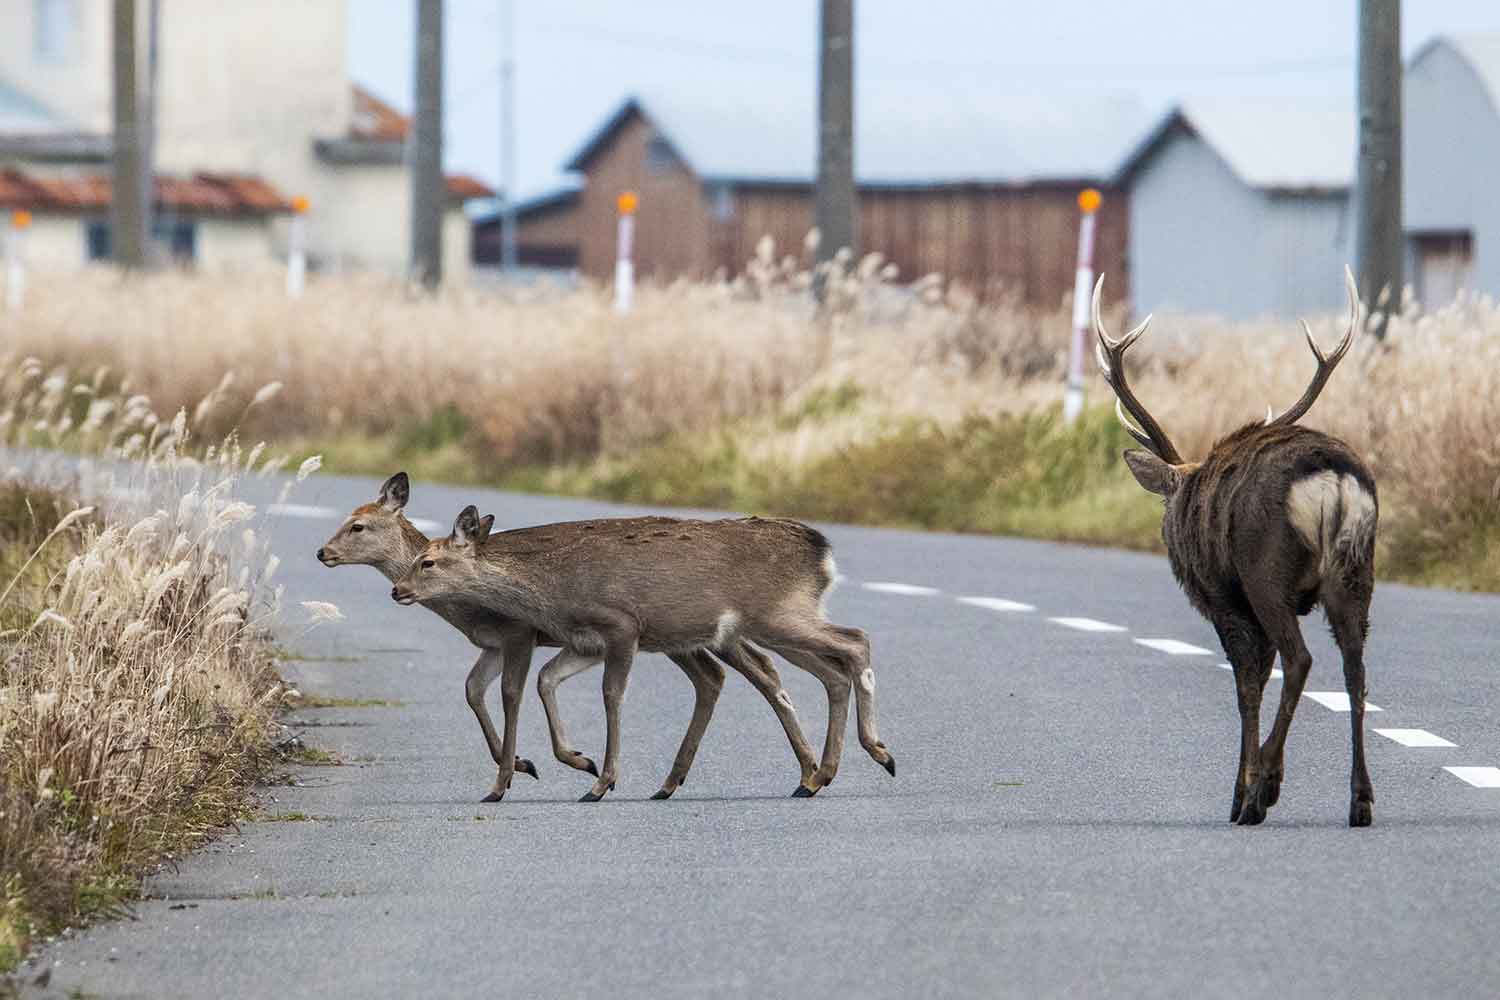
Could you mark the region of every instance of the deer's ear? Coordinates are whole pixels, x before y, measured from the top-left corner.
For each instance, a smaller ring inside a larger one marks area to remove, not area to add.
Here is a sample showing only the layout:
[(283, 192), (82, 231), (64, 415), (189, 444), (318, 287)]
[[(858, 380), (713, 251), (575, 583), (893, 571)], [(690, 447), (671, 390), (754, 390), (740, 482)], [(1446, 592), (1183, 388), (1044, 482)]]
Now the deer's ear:
[(493, 514), (487, 514), (482, 517), (479, 523), (479, 538), (482, 540), (487, 538), (491, 532), (495, 517)]
[(406, 472), (402, 471), (390, 477), (381, 487), (378, 501), (382, 506), (391, 511), (399, 511), (405, 507), (409, 499), (409, 480)]
[(477, 508), (470, 504), (460, 512), (455, 521), (452, 534), (453, 543), (460, 546), (470, 546), (483, 539), (480, 518)]
[(1176, 468), (1150, 452), (1140, 449), (1130, 449), (1123, 452), (1123, 458), (1138, 483), (1149, 492), (1166, 496), (1175, 491), (1180, 482), (1181, 476)]

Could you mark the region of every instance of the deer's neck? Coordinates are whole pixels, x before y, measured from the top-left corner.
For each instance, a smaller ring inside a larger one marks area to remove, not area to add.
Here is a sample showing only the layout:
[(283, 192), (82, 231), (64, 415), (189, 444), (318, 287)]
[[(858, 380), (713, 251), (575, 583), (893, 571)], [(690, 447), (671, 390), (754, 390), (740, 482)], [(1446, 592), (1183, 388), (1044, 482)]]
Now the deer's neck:
[(406, 574), (417, 557), (426, 547), (429, 542), (428, 537), (408, 521), (403, 515), (397, 519), (401, 532), (401, 540), (397, 548), (387, 554), (385, 558), (375, 564), (377, 569), (390, 581), (395, 582)]

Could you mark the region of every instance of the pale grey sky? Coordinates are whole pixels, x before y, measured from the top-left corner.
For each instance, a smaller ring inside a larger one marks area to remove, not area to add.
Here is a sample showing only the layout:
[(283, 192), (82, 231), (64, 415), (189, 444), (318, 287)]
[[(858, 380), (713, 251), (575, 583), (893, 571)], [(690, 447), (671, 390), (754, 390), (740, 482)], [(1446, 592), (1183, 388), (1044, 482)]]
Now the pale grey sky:
[[(1132, 94), (1153, 105), (1205, 95), (1349, 95), (1354, 92), (1355, 0), (921, 0), (858, 0), (855, 72), (866, 82), (944, 87), (973, 97), (983, 91), (1008, 94), (1063, 91)], [(516, 34), (518, 191), (524, 198), (556, 184), (560, 164), (621, 98), (637, 89), (807, 88), (815, 72), (816, 0), (513, 0)], [(500, 0), (447, 0), (447, 134), (449, 167), (496, 181), (499, 161), (498, 90)], [(413, 0), (350, 0), (349, 68), (351, 76), (404, 109), (411, 107)], [(1500, 0), (1407, 0), (1403, 10), (1404, 50), (1409, 53), (1434, 35), (1500, 31)]]

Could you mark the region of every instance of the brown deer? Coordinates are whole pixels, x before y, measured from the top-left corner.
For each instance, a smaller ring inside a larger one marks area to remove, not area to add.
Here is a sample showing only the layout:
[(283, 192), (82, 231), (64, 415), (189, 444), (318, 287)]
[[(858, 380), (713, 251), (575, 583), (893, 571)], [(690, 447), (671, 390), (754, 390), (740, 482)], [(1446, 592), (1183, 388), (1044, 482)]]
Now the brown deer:
[[(1143, 450), (1126, 450), (1123, 457), (1140, 485), (1166, 498), (1162, 532), (1174, 575), (1194, 607), (1213, 624), (1232, 666), (1241, 718), (1241, 746), (1230, 819), (1243, 825), (1258, 825), (1279, 798), (1286, 737), (1312, 661), (1296, 620), (1321, 603), (1340, 651), (1351, 712), (1352, 748), (1350, 827), (1370, 826), (1374, 799), (1362, 742), (1365, 686), (1364, 650), (1372, 592), (1378, 504), (1375, 481), (1367, 466), (1345, 442), (1295, 423), (1309, 410), (1350, 345), (1358, 326), (1359, 300), (1353, 277), (1345, 270), (1350, 315), (1346, 332), (1331, 354), (1322, 353), (1304, 321), (1303, 329), (1318, 366), (1310, 384), (1291, 409), (1238, 429), (1216, 443), (1201, 462), (1185, 463), (1160, 425), (1131, 392), (1123, 355), (1145, 332), (1151, 316), (1116, 341), (1105, 332), (1100, 309), (1103, 275), (1093, 290), (1092, 315), (1103, 376), (1116, 395), (1118, 416)], [(1260, 699), (1278, 652), (1285, 676), (1278, 712), (1265, 745), (1258, 745)]]
[[(499, 773), (485, 803), (501, 800), (515, 770), (538, 777), (533, 763), (514, 755), (520, 699), (536, 645), (557, 647), (559, 643), (523, 621), (498, 615), (474, 603), (453, 597), (421, 602), (464, 634), (481, 652), (465, 683), (466, 700), (477, 718)], [(377, 501), (357, 507), (316, 555), (326, 566), (371, 565), (395, 583), (431, 541), (403, 515), (409, 499), (409, 478), (400, 471), (383, 484)], [(670, 658), (689, 678), (695, 689), (694, 713), (668, 777), (653, 798), (667, 799), (682, 785), (713, 712), (725, 676), (723, 668), (706, 649), (672, 651)], [(819, 764), (799, 725), (790, 697), (782, 687), (779, 675), (768, 655), (742, 642), (725, 642), (716, 655), (747, 679), (766, 699), (781, 722), (807, 784)], [(555, 695), (557, 684), (577, 670), (555, 658), (540, 673), (537, 686), (545, 708), (555, 756), (566, 765), (599, 776), (595, 762), (568, 746)], [(497, 550), (508, 544), (535, 544), (550, 537), (548, 530), (522, 529), (490, 536)], [(628, 531), (670, 520), (663, 517), (584, 522), (590, 531)], [(486, 692), (498, 676), (501, 684), (505, 738), (498, 735), (485, 703)], [(480, 522), (487, 535), (494, 517), (488, 515)]]
[(548, 668), (569, 674), (603, 660), (607, 740), (603, 769), (584, 801), (597, 801), (613, 788), (619, 775), (620, 709), (633, 660), (638, 649), (671, 653), (706, 648), (719, 652), (737, 643), (755, 642), (814, 674), (824, 683), (829, 703), (828, 729), (820, 765), (792, 794), (800, 797), (812, 795), (835, 777), (841, 755), (851, 687), (855, 693), (861, 746), (893, 776), (895, 761), (876, 733), (873, 672), (865, 633), (827, 622), (822, 603), (835, 575), (829, 542), (817, 531), (795, 521), (753, 518), (712, 521), (661, 519), (609, 531), (606, 521), (553, 524), (531, 544), (498, 544), (487, 534), (476, 507), (468, 506), (459, 514), (449, 537), (432, 541), (391, 591), (398, 604), (454, 599), (475, 604), (505, 618), (520, 620), (562, 642), (563, 650)]

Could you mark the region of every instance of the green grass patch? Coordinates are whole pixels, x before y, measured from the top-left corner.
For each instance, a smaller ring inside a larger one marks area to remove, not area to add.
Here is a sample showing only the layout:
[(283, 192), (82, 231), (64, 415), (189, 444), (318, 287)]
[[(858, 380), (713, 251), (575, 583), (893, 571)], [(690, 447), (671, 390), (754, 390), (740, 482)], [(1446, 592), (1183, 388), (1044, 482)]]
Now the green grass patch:
[(292, 762), (306, 766), (342, 766), (342, 760), (332, 753), (324, 749), (313, 747), (300, 747), (286, 753), (286, 758)]
[(298, 709), (347, 708), (390, 707), (399, 707), (404, 703), (394, 700), (375, 698), (361, 698), (303, 695), (294, 706)]
[(257, 818), (262, 822), (281, 822), (292, 823), (315, 822), (332, 822), (332, 817), (313, 815), (298, 811), (283, 812), (265, 815)]

